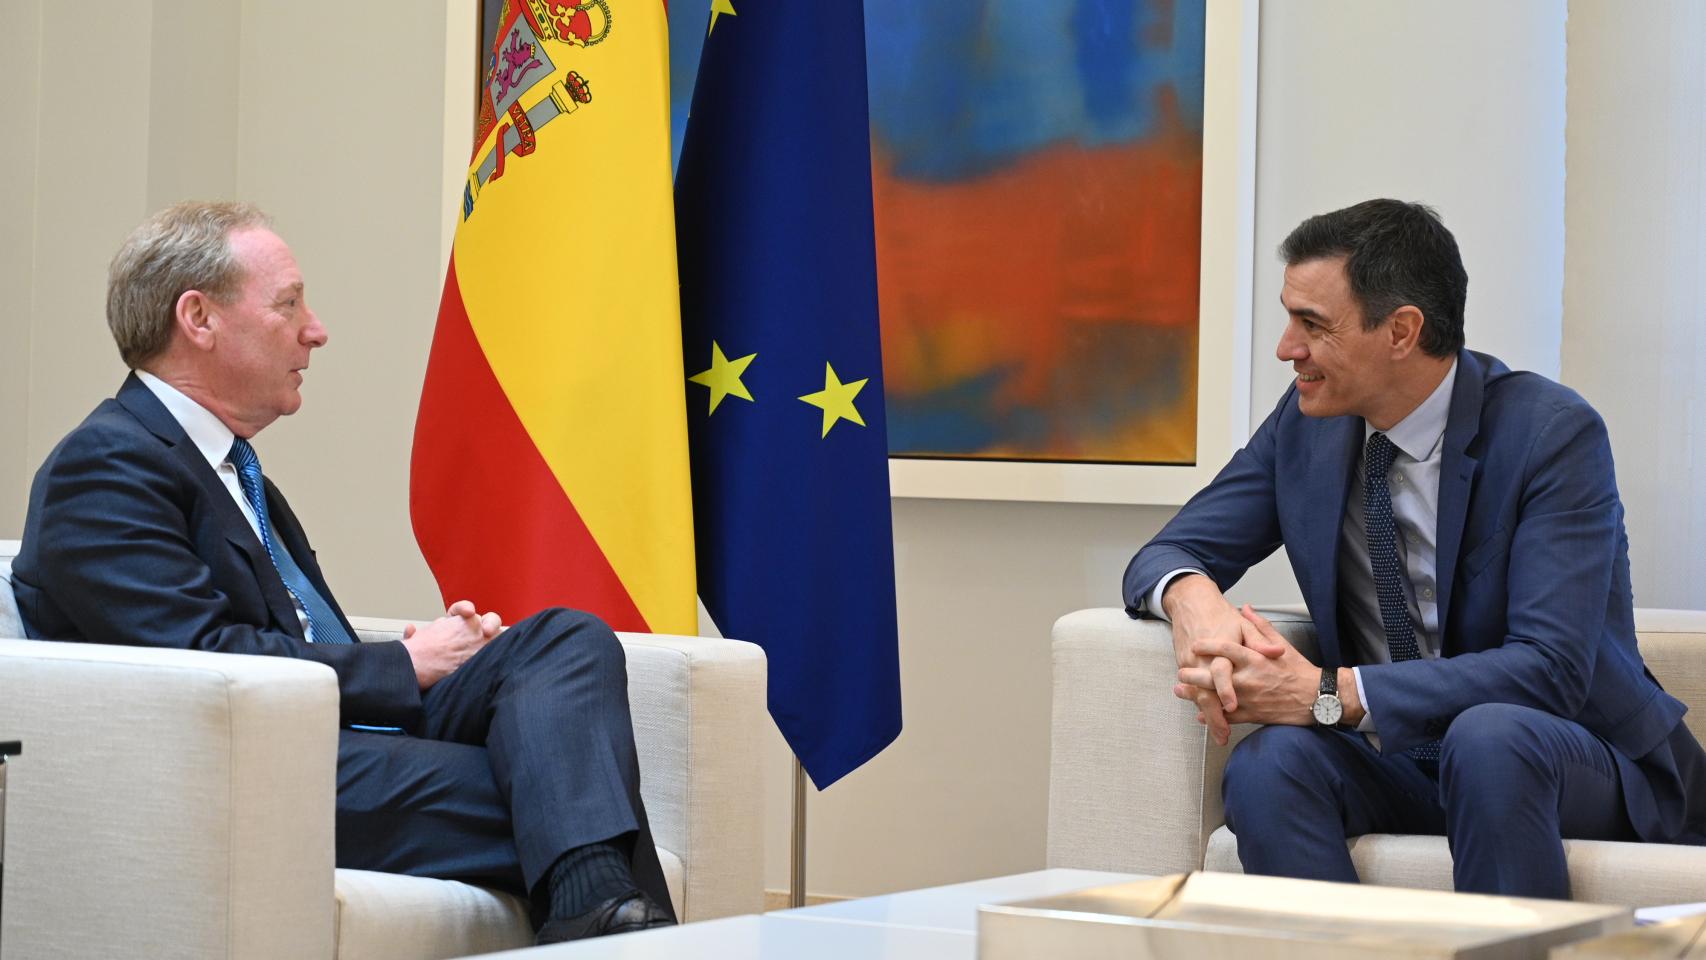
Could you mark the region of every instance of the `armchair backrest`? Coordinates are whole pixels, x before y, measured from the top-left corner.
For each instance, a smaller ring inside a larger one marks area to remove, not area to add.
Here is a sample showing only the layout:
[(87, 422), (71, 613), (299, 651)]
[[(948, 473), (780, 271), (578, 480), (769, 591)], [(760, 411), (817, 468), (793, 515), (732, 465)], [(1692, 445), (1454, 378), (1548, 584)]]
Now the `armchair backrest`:
[(1691, 707), (1684, 720), (1697, 739), (1706, 744), (1706, 611), (1693, 611), (1638, 608), (1635, 613), (1639, 649), (1648, 667), (1666, 691)]
[(20, 541), (12, 540), (0, 540), (0, 638), (24, 638), (25, 634), (10, 582), (11, 565), (20, 548)]

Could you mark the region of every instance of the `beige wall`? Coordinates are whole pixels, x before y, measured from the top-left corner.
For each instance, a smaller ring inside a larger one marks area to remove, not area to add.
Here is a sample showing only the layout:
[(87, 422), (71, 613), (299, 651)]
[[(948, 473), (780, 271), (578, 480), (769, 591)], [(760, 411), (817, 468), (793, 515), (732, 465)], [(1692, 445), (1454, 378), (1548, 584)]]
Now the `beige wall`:
[(0, 291), (4, 291), (5, 303), (0, 309), (0, 538), (15, 536), (22, 528), (27, 490), (30, 334), (34, 295), (35, 173), (39, 139), (37, 135), (40, 84), (41, 12), (39, 3), (0, 3), (0, 87), (10, 92), (0, 99), (0, 129), (12, 134), (0, 137)]
[[(0, 330), (0, 538), (19, 532), (25, 478), (56, 439), (117, 383), (120, 370), (100, 321), (104, 265), (124, 233), (150, 210), (180, 196), (235, 194), (270, 207), (297, 253), (333, 340), (308, 373), (304, 412), (269, 429), (259, 444), (270, 473), (289, 491), (347, 608), (368, 614), (425, 615), (437, 597), (409, 533), (406, 505), (407, 450), (439, 289), (447, 222), (445, 92), (460, 82), (446, 58), (472, 0), (348, 4), (334, 0), (206, 0), (115, 5), (111, 18), (84, 19), (66, 4), (13, 0), (0, 5), (0, 76), (23, 95), (0, 98), (0, 125), (34, 134), (0, 139), (0, 284), (12, 302)], [(1647, 360), (1617, 343), (1575, 339), (1614, 306), (1573, 300), (1568, 327), (1558, 313), (1564, 258), (1564, 0), (1371, 5), (1354, 0), (1268, 3), (1261, 38), (1252, 414), (1259, 423), (1287, 379), (1269, 354), (1279, 323), (1274, 245), (1303, 215), (1379, 193), (1435, 201), (1462, 240), (1471, 276), (1469, 343), (1532, 369), (1595, 381), (1589, 397), (1607, 408)], [(895, 512), (906, 729), (895, 747), (811, 803), (811, 888), (819, 893), (862, 894), (1042, 866), (1046, 807), (1049, 626), (1061, 612), (1117, 602), (1119, 573), (1130, 553), (1171, 515), (1165, 508), (900, 500)], [(786, 886), (788, 763), (777, 737), (766, 771), (769, 885)], [(1665, 562), (1698, 563), (1699, 526), (1635, 566), (1639, 599)], [(1296, 597), (1283, 563), (1270, 560), (1237, 593), (1261, 601)], [(1646, 451), (1621, 448), (1631, 517), (1657, 517), (1676, 493), (1630, 484), (1628, 462)], [(75, 55), (103, 65), (41, 87), (41, 67)], [(1605, 285), (1646, 282), (1652, 259), (1633, 255)], [(1690, 316), (1697, 297), (1643, 306), (1649, 318)], [(1675, 471), (1673, 483), (1699, 489), (1700, 453)], [(1595, 200), (1571, 186), (1571, 236)], [(1582, 107), (1572, 117), (1571, 168), (1592, 159), (1576, 149)], [(1644, 214), (1643, 225), (1671, 225), (1671, 204)], [(87, 129), (101, 130), (100, 151), (73, 149)], [(1678, 381), (1645, 403), (1692, 396)], [(1678, 326), (1640, 328), (1695, 345)], [(1638, 405), (1613, 430), (1639, 433)], [(1571, 63), (1572, 97), (1590, 80)], [(1701, 359), (1674, 376), (1698, 382)], [(1663, 38), (1631, 37), (1635, 52)], [(1706, 607), (1700, 588), (1678, 597)]]
[[(28, 186), (28, 195), (18, 197), (19, 222), (7, 225), (5, 261), (33, 267), (10, 323), (19, 340), (6, 340), (8, 373), (28, 384), (28, 395), (8, 418), (13, 442), (7, 445), (6, 475), (11, 479), (34, 469), (59, 435), (86, 413), (102, 390), (110, 391), (122, 369), (102, 323), (106, 256), (145, 211), (148, 164), (116, 161), (147, 155), (152, 44), (134, 40), (152, 33), (152, 8), (148, 3), (116, 7), (103, 17), (87, 17), (81, 9), (65, 4), (19, 2), (4, 8), (20, 29), (3, 41), (22, 55), (5, 66), (29, 72), (21, 96), (4, 98), (30, 133), (28, 147), (14, 147), (0, 181)], [(100, 50), (99, 69), (54, 69), (53, 64), (84, 63)], [(21, 529), (22, 506), (14, 500), (8, 510), (15, 531)]]
[[(0, 124), (32, 135), (0, 138), (0, 277), (16, 306), (0, 319), (0, 401), (11, 414), (0, 421), (0, 537), (20, 534), (29, 474), (64, 433), (117, 386), (124, 373), (103, 323), (106, 262), (126, 234), (149, 212), (183, 198), (241, 197), (270, 210), (304, 266), (310, 298), (329, 328), (334, 346), (314, 357), (302, 413), (271, 428), (257, 444), (268, 470), (310, 519), (321, 558), (350, 607), (373, 613), (431, 613), (437, 597), (409, 533), (406, 494), (407, 457), (418, 390), (436, 309), (448, 224), (444, 187), (447, 45), (455, 38), (471, 46), (473, 1), (350, 4), (331, 0), (178, 0), (117, 4), (98, 18), (71, 4), (14, 0), (0, 6), (0, 59), (9, 87), (24, 93), (0, 99)], [(43, 64), (99, 63), (99, 69), (53, 70), (45, 87)]]
[(446, 11), (471, 18), (472, 0), (351, 4), (342, 0), (244, 0), (240, 40), (242, 79), (235, 149), (238, 193), (271, 211), (304, 269), (309, 299), (330, 331), (330, 344), (312, 357), (302, 412), (271, 427), (256, 445), (271, 476), (286, 490), (311, 531), (320, 560), (345, 607), (374, 615), (423, 616), (441, 608), (429, 574), (414, 544), (407, 509), (408, 458), (419, 391), (439, 300), (446, 201), (443, 190)]
[(1636, 602), (1643, 606), (1706, 609), (1706, 375), (1706, 49), (1706, 5), (1688, 2), (1634, 5), (1601, 0), (1575, 0), (1570, 16), (1567, 222), (1570, 240), (1565, 283), (1564, 375), (1605, 417), (1613, 442), (1627, 517)]

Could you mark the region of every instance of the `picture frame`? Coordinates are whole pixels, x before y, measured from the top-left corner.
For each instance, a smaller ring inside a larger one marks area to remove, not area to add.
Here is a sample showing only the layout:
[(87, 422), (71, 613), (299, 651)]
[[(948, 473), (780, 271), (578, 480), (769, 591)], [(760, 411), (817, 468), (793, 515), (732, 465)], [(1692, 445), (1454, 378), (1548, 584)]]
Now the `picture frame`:
[(1181, 465), (992, 461), (890, 457), (891, 496), (904, 498), (1180, 505), (1205, 486), (1248, 438), (1253, 295), (1256, 126), (1259, 0), (1206, 0), (1205, 23), (1202, 223), (1195, 464)]

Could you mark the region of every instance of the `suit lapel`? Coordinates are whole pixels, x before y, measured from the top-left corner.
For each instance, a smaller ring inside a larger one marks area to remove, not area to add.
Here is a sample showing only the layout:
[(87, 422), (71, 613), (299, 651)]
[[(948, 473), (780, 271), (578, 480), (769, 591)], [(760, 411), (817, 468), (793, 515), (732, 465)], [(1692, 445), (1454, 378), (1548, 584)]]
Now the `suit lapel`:
[(293, 602), (268, 554), (228, 489), (177, 421), (147, 386), (133, 373), (126, 378), (115, 399), (143, 425), (164, 442), (202, 487), (202, 494), (211, 505), (228, 542), (245, 557), (254, 573), (257, 586), (271, 615), (284, 630), (299, 637), (303, 635)]
[(1459, 353), (1458, 368), (1447, 426), (1444, 434), (1439, 487), (1436, 539), (1436, 582), (1438, 590), (1438, 618), (1443, 642), (1448, 642), (1447, 625), (1454, 589), (1455, 572), (1478, 460), (1467, 453), (1468, 447), (1478, 434), (1485, 391), (1485, 371), (1474, 355), (1465, 349)]
[(1355, 417), (1340, 417), (1323, 424), (1311, 451), (1307, 483), (1301, 493), (1305, 500), (1305, 555), (1301, 558), (1303, 568), (1309, 571), (1310, 587), (1308, 605), (1314, 616), (1324, 666), (1337, 667), (1342, 659), (1339, 642), (1337, 608), (1337, 565), (1338, 543), (1343, 524), (1351, 470), (1361, 446), (1362, 419)]
[(126, 377), (115, 398), (128, 411), (146, 428), (174, 448), (193, 447), (182, 427), (148, 387), (132, 372)]

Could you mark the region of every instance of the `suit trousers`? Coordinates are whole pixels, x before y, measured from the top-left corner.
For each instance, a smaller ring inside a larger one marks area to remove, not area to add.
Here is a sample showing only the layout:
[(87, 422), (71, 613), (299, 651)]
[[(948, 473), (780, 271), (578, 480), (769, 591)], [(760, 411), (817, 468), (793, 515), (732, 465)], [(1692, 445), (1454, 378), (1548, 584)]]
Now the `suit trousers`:
[(1562, 839), (1637, 840), (1625, 810), (1619, 765), (1611, 747), (1578, 724), (1525, 706), (1485, 703), (1460, 713), (1443, 736), (1438, 766), (1397, 753), (1379, 754), (1363, 735), (1345, 729), (1274, 725), (1256, 730), (1236, 747), (1227, 762), (1222, 787), (1228, 825), (1237, 837), (1240, 859), (1247, 873), (1357, 883), (1358, 879), (1345, 838), (1370, 833), (1444, 834), (1453, 858), (1454, 887), (1461, 892), (1567, 899), (1571, 893)]
[(569, 849), (595, 842), (613, 842), (628, 855), (637, 886), (668, 910), (671, 904), (640, 796), (639, 770), (628, 704), (625, 655), (614, 633), (595, 616), (553, 608), (515, 624), (423, 695), (420, 735), (340, 731), (335, 857), (338, 866), (463, 881), (532, 898), (537, 918), (547, 870)]

